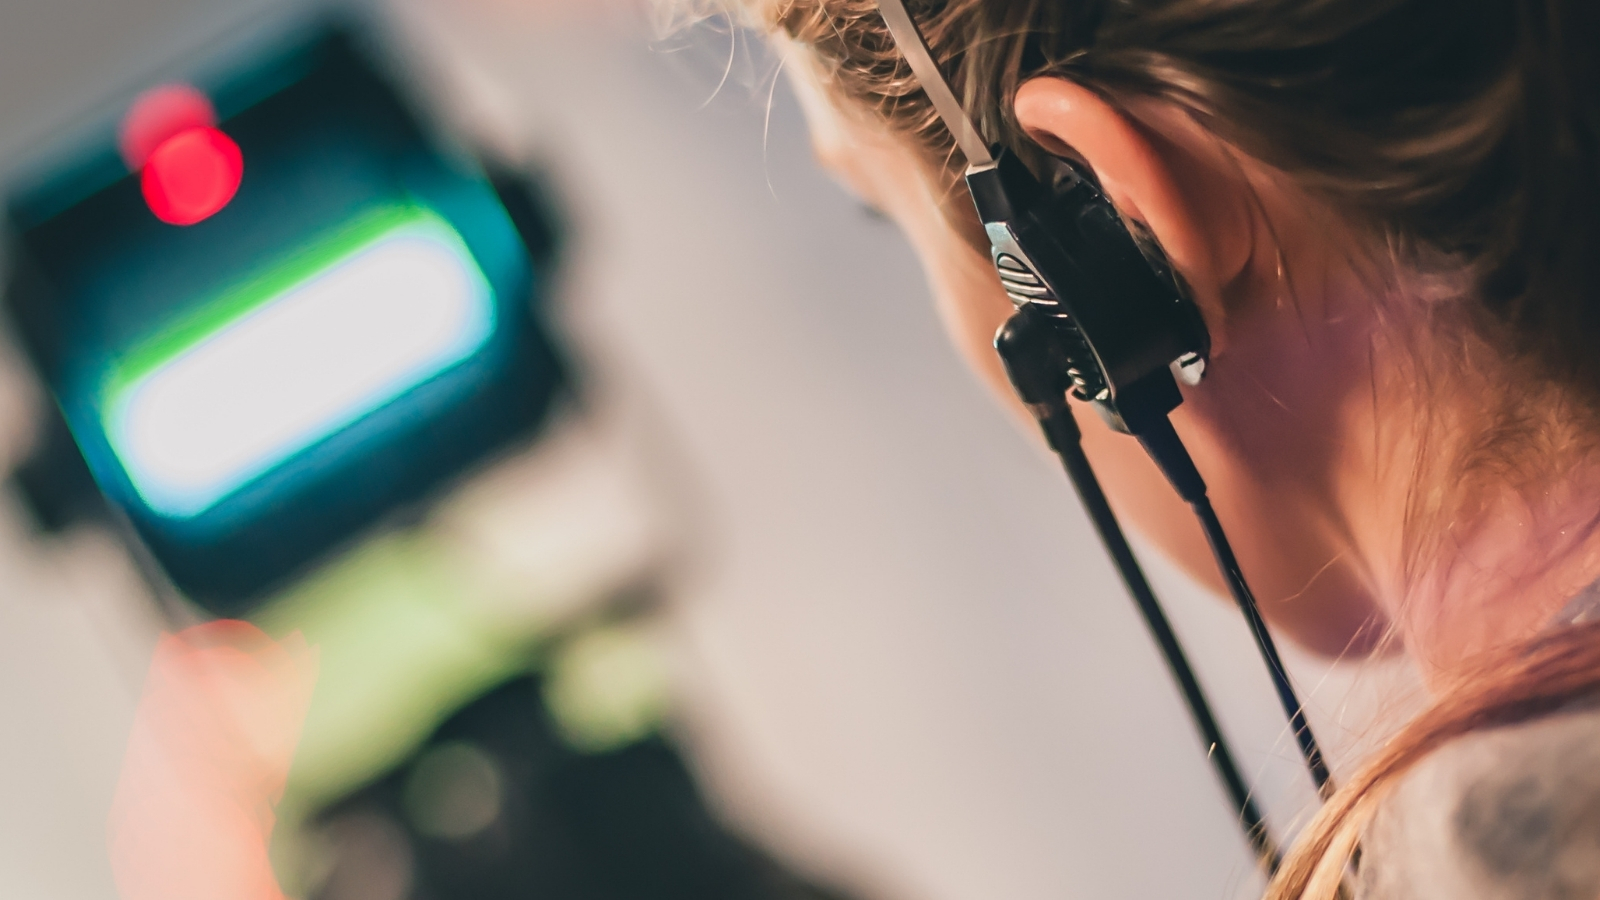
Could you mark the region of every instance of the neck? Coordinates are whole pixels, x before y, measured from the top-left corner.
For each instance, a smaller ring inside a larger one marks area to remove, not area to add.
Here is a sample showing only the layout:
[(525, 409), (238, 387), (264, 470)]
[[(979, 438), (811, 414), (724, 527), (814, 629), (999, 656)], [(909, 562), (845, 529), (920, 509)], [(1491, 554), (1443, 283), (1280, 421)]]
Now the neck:
[(1554, 488), (1533, 500), (1509, 494), (1487, 508), (1476, 521), (1452, 521), (1438, 541), (1430, 563), (1404, 595), (1400, 620), (1407, 644), (1430, 677), (1451, 672), (1476, 653), (1528, 638), (1549, 625), (1567, 605), (1600, 577), (1600, 482), (1591, 474), (1581, 482)]
[[(1547, 627), (1574, 599), (1600, 578), (1600, 455), (1577, 408), (1554, 387), (1507, 392), (1504, 386), (1539, 384), (1535, 376), (1482, 365), (1487, 348), (1466, 348), (1476, 367), (1459, 357), (1443, 359), (1451, 376), (1420, 380), (1448, 388), (1394, 396), (1424, 396), (1376, 425), (1379, 436), (1366, 472), (1380, 473), (1358, 500), (1366, 510), (1362, 551), (1379, 596), (1404, 645), (1430, 683), (1439, 684), (1477, 654), (1526, 639)], [(1417, 358), (1412, 356), (1405, 377), (1417, 384)]]

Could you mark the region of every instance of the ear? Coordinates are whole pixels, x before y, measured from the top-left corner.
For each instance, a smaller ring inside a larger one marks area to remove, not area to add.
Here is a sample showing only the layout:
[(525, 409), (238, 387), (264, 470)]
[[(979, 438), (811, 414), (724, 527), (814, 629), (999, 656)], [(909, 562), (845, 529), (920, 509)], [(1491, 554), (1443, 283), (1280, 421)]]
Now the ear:
[(1248, 271), (1254, 248), (1253, 219), (1246, 186), (1219, 141), (1171, 106), (1152, 104), (1139, 108), (1137, 117), (1113, 105), (1097, 93), (1071, 81), (1055, 77), (1038, 77), (1024, 83), (1017, 92), (1014, 108), (1019, 123), (1032, 140), (1054, 155), (1078, 158), (1093, 170), (1106, 194), (1123, 215), (1146, 226), (1186, 282), (1211, 332), (1214, 355), (1225, 353), (1228, 288)]

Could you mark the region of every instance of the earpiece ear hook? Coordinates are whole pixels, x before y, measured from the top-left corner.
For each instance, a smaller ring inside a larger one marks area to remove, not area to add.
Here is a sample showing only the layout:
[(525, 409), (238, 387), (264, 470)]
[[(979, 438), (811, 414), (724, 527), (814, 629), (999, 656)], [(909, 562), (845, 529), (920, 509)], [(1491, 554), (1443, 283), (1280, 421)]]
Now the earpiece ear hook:
[(1206, 368), (1210, 344), (1203, 320), (1163, 258), (1151, 259), (1091, 176), (1070, 160), (1059, 161), (1077, 177), (1042, 182), (1008, 148), (987, 146), (945, 80), (903, 0), (879, 0), (882, 17), (927, 96), (969, 160), (966, 181), (990, 242), (997, 278), (1018, 308), (995, 341), (1016, 389), (1060, 457), (1176, 679), (1254, 849), (1269, 871), (1276, 867), (1277, 854), (1182, 651), (1125, 540), (1082, 449), (1079, 431), (1067, 401), (1068, 394), (1090, 403), (1110, 427), (1135, 436), (1200, 520), (1218, 565), (1259, 649), (1309, 772), (1324, 800), (1334, 790), (1331, 777), (1257, 604), (1211, 504), (1204, 481), (1167, 416), (1183, 401), (1178, 381), (1197, 386)]

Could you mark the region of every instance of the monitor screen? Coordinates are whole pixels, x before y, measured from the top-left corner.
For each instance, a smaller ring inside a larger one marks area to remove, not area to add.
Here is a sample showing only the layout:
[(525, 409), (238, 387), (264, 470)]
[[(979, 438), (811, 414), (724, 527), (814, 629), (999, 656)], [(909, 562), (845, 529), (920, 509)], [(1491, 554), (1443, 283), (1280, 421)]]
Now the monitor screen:
[(536, 311), (547, 262), (529, 246), (525, 214), (471, 157), (437, 138), (350, 30), (330, 29), (212, 79), (159, 86), (131, 104), (119, 123), (10, 195), (15, 264), (5, 300), (19, 336), (54, 398), (78, 464), (172, 585), (214, 611), (233, 612), (331, 552), (383, 516), (425, 499), (471, 466), (535, 432), (562, 380), (562, 369)]

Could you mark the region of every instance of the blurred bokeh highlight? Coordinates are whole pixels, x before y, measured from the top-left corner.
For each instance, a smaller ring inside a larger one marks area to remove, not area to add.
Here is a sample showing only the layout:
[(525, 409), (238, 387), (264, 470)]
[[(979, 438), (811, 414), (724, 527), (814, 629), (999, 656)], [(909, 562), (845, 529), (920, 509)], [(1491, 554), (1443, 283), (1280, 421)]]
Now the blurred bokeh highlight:
[[(0, 11), (0, 173), (13, 206), (5, 269), (10, 317), (0, 351), (0, 797), (0, 888), (9, 896), (339, 900), (809, 898), (940, 900), (1250, 896), (1260, 885), (1175, 693), (1059, 472), (947, 348), (908, 247), (814, 165), (778, 52), (716, 16), (665, 34), (630, 0), (387, 0), (337, 9), (299, 0), (9, 0)], [(1227, 608), (1154, 559), (1149, 566), (1275, 822), (1302, 822), (1313, 801), (1244, 630)], [(1346, 759), (1401, 716), (1412, 677), (1399, 663), (1292, 658), (1319, 733)]]

